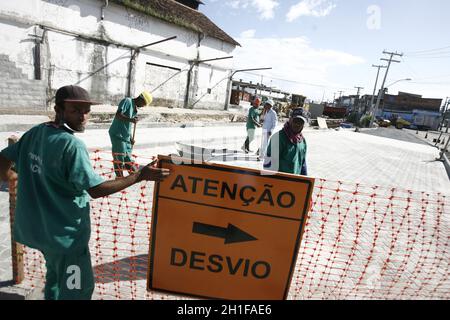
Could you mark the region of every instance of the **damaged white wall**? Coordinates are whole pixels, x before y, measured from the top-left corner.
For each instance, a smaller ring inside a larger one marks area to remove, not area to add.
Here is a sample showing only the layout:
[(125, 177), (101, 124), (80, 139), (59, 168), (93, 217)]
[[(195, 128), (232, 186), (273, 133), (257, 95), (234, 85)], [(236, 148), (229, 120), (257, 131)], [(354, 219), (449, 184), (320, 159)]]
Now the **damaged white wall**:
[[(144, 89), (153, 91), (156, 105), (184, 107), (188, 96), (187, 107), (213, 109), (223, 109), (226, 102), (228, 79), (233, 59), (220, 60), (203, 63), (194, 66), (191, 72), (189, 89), (187, 86), (189, 61), (219, 58), (229, 56), (235, 48), (233, 45), (214, 38), (204, 37), (193, 31), (163, 21), (124, 7), (98, 0), (17, 0), (1, 2), (0, 7), (0, 65), (3, 81), (15, 81), (19, 84), (14, 88), (20, 92), (34, 89), (36, 96), (26, 103), (12, 100), (12, 94), (5, 87), (0, 86), (1, 108), (10, 107), (30, 107), (30, 101), (35, 101), (33, 107), (45, 109), (46, 100), (52, 97), (56, 89), (63, 85), (77, 83), (90, 91), (93, 98), (108, 104), (117, 104), (120, 99), (126, 96), (129, 88), (132, 97)], [(135, 56), (131, 77), (129, 77), (129, 66), (133, 47), (144, 45), (176, 35), (176, 39), (142, 49)], [(52, 107), (52, 101), (48, 101), (47, 107)]]

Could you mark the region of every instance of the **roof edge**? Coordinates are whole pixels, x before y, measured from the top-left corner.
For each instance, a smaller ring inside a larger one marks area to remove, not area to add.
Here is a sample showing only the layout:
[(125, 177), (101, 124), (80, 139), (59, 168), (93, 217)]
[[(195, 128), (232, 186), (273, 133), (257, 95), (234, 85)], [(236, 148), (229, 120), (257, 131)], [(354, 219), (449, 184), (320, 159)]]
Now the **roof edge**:
[[(164, 21), (183, 27), (192, 31), (204, 34), (209, 34), (197, 26), (191, 23), (187, 22), (182, 19), (180, 19), (171, 15), (167, 15), (161, 14), (157, 12), (150, 7), (145, 7), (140, 4), (135, 2), (131, 0), (112, 0), (113, 3), (132, 9), (145, 14)], [(231, 44), (237, 46), (242, 46), (230, 36), (227, 36), (232, 40), (227, 42), (227, 40), (219, 38), (209, 35), (214, 38)], [(198, 11), (197, 12), (203, 15), (205, 15)], [(192, 8), (186, 7), (190, 9)]]

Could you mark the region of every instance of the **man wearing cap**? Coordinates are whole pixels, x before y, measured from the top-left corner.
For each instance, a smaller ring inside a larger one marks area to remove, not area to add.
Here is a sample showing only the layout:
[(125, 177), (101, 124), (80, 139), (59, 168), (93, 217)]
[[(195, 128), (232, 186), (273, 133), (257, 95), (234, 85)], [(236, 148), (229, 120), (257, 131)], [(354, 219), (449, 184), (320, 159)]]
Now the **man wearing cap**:
[(251, 152), (250, 148), (250, 144), (254, 139), (255, 135), (256, 127), (261, 127), (261, 124), (259, 122), (259, 115), (258, 108), (260, 104), (260, 100), (259, 97), (255, 96), (251, 102), (251, 106), (249, 109), (246, 126), (247, 132), (247, 136), (243, 146), (242, 149), (246, 153)]
[(307, 121), (304, 115), (302, 107), (293, 110), (288, 121), (284, 125), (283, 129), (277, 132), (271, 137), (264, 160), (263, 168), (270, 170), (294, 174), (307, 175), (306, 157), (307, 149), (307, 145), (302, 133), (304, 125)]
[(265, 154), (267, 147), (268, 142), (278, 122), (278, 118), (276, 112), (273, 110), (274, 102), (272, 99), (268, 99), (264, 104), (264, 120), (262, 128), (262, 140), (261, 147), (259, 151), (259, 158), (264, 159)]
[[(85, 89), (71, 85), (62, 87), (56, 91), (55, 121), (37, 125), (25, 133), (18, 142), (0, 151), (0, 180), (4, 181), (17, 182), (17, 198), (13, 231), (14, 239), (18, 242), (42, 252), (46, 262), (46, 281), (44, 291), (45, 299), (90, 299), (94, 289), (94, 280), (88, 244), (90, 236), (90, 197), (95, 198), (104, 197), (124, 189), (138, 182), (146, 180), (161, 181), (170, 173), (166, 170), (155, 168), (152, 163), (145, 166), (139, 171), (123, 179), (105, 181), (93, 170), (87, 149), (84, 143), (73, 135), (77, 132), (83, 132), (89, 116), (91, 105), (96, 103), (91, 101)], [(11, 169), (14, 162), (15, 170)]]
[(131, 123), (134, 123), (135, 127), (138, 120), (137, 114), (138, 110), (136, 109), (149, 105), (152, 101), (152, 97), (150, 93), (144, 91), (137, 97), (133, 99), (128, 97), (121, 100), (109, 131), (110, 138), (112, 145), (112, 152), (113, 156), (115, 173), (117, 177), (123, 177), (123, 172), (125, 169), (130, 173), (137, 171), (132, 156), (132, 149), (135, 142), (131, 132)]

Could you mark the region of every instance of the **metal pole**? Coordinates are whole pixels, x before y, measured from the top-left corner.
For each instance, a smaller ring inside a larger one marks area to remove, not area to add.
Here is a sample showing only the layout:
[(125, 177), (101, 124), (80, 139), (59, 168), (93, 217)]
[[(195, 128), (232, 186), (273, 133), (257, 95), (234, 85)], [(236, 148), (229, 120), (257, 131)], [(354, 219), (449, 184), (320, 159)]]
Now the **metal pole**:
[(450, 137), (448, 137), (447, 142), (444, 148), (442, 149), (440, 153), (440, 157), (439, 160), (443, 160), (444, 159), (444, 155), (449, 145), (450, 139)]
[(140, 50), (141, 49), (164, 42), (177, 38), (177, 36), (174, 36), (154, 42), (131, 49), (131, 55), (129, 64), (128, 69), (128, 77), (127, 92), (127, 96), (131, 96), (131, 91), (133, 71), (136, 57)]
[[(15, 284), (19, 284), (23, 281), (24, 277), (24, 273), (23, 254), (24, 256), (23, 246), (15, 241), (13, 229), (14, 223), (16, 203), (17, 181), (9, 181), (9, 187), (10, 220), (10, 226), (11, 248), (12, 266), (13, 280)], [(18, 141), (18, 137), (13, 136), (8, 139), (8, 145), (12, 145)]]
[(443, 106), (442, 113), (442, 120), (440, 124), (439, 125), (439, 131), (442, 130), (446, 117), (446, 113), (448, 108), (449, 103), (450, 105), (450, 101), (449, 97), (446, 97), (446, 100)]
[[(231, 95), (232, 79), (234, 75), (235, 74), (239, 72), (251, 71), (262, 70), (268, 70), (273, 68), (271, 67), (266, 67), (264, 68), (258, 68), (242, 69), (236, 70), (232, 72), (229, 78), (230, 80), (231, 85), (229, 94), (227, 95), (229, 96)], [(228, 110), (229, 108), (229, 99), (228, 97), (225, 103), (225, 108), (223, 109)], [(257, 94), (257, 92), (254, 93)]]

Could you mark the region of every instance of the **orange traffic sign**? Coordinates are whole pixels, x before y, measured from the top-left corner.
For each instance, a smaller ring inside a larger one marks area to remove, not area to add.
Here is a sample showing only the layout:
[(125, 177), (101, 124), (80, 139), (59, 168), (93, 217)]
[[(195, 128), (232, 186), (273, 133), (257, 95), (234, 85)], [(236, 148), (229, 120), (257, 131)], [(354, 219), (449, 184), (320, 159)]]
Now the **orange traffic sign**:
[(170, 169), (171, 173), (164, 181), (155, 185), (153, 204), (152, 230), (150, 242), (148, 289), (152, 289), (212, 298), (231, 299), (286, 299), (288, 292), (306, 220), (309, 202), (312, 194), (314, 179), (296, 175), (277, 173), (263, 175), (257, 170), (218, 164), (194, 164), (189, 161), (180, 164), (179, 158), (175, 164), (170, 157), (159, 156), (159, 167)]

